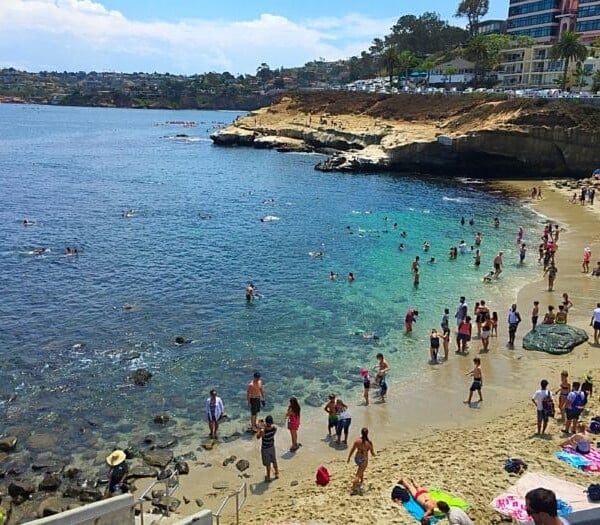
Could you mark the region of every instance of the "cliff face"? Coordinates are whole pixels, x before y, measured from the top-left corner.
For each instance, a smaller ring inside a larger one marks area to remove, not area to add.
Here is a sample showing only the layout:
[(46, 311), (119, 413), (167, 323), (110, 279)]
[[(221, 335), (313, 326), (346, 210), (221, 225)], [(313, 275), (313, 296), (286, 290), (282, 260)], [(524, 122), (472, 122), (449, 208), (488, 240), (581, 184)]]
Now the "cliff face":
[(474, 96), (440, 96), (381, 95), (337, 92), (286, 95), (274, 105), (254, 112), (210, 136), (215, 144), (227, 146), (247, 146), (276, 149), (282, 151), (319, 151), (328, 153), (330, 157), (317, 165), (316, 169), (348, 171), (386, 170), (469, 175), (482, 177), (565, 176), (588, 176), (592, 170), (600, 165), (600, 109), (570, 102), (525, 99), (499, 100)]

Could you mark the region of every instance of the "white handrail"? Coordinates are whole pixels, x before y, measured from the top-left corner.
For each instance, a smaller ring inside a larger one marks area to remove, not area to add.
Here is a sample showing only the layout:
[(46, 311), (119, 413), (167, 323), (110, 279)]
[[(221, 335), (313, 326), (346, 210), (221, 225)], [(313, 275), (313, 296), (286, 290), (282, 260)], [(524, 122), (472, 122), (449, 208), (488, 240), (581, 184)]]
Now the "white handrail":
[[(216, 518), (216, 525), (220, 525), (220, 520), (221, 514), (224, 508), (227, 504), (231, 498), (235, 497), (236, 505), (235, 503), (236, 513), (236, 525), (239, 525), (239, 512), (241, 508), (245, 502), (247, 498), (247, 484), (244, 482), (237, 490), (233, 492), (226, 496), (217, 510), (213, 513), (213, 517)], [(243, 491), (243, 497), (240, 502), (240, 495)]]

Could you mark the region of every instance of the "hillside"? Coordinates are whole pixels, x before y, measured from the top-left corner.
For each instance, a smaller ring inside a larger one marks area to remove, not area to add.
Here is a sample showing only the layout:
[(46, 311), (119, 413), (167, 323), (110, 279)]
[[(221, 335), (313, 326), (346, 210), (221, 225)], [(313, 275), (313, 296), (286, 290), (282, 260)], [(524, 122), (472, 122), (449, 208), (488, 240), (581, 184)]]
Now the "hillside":
[(331, 91), (287, 94), (275, 103), (252, 113), (211, 137), (218, 145), (241, 145), (282, 150), (323, 151), (334, 154), (329, 160), (319, 164), (318, 169), (350, 171), (380, 170), (401, 171), (411, 170), (432, 173), (453, 171), (486, 176), (587, 176), (600, 162), (600, 140), (597, 133), (600, 125), (600, 108), (568, 100), (532, 99), (471, 95), (393, 95)]

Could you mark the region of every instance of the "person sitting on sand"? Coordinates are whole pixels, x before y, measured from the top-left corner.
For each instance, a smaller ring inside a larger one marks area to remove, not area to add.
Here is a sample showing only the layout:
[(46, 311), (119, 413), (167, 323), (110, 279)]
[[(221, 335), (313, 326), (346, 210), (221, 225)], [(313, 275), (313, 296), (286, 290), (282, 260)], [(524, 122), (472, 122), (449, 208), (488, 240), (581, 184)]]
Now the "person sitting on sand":
[(422, 525), (428, 525), (430, 521), (429, 518), (433, 517), (438, 502), (431, 497), (427, 489), (419, 485), (411, 478), (403, 478), (399, 480), (398, 484), (404, 486), (419, 505), (424, 509), (425, 513), (421, 521)]
[(465, 511), (457, 507), (450, 507), (447, 503), (443, 501), (439, 501), (437, 504), (437, 508), (447, 517), (449, 525), (473, 525), (473, 522), (470, 518)]
[(586, 425), (580, 421), (576, 426), (577, 433), (574, 434), (560, 444), (561, 448), (564, 448), (568, 446), (574, 448), (579, 452), (584, 454), (589, 452), (591, 446), (589, 433), (587, 432)]

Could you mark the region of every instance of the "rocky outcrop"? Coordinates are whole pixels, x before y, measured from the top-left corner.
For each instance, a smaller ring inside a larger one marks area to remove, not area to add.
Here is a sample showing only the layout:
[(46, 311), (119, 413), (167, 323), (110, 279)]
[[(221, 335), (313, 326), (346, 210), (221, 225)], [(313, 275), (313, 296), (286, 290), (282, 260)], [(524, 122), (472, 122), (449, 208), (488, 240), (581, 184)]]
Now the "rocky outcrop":
[[(326, 171), (407, 171), (505, 178), (537, 175), (547, 177), (586, 176), (597, 166), (600, 137), (596, 130), (600, 122), (600, 108), (579, 106), (569, 101), (553, 101), (524, 99), (501, 100), (472, 96), (442, 96), (374, 95), (355, 93), (324, 93), (318, 94), (295, 94), (284, 97), (276, 104), (252, 113), (249, 117), (237, 119), (234, 124), (211, 135), (214, 144), (229, 146), (235, 145), (275, 149), (282, 151), (311, 151), (327, 153), (330, 157), (317, 164), (316, 169)], [(320, 111), (318, 117), (311, 111)]]
[(553, 354), (562, 354), (570, 352), (577, 346), (588, 340), (588, 335), (584, 330), (568, 325), (559, 324), (547, 325), (542, 324), (537, 326), (536, 330), (532, 330), (525, 335), (523, 339), (523, 348), (527, 350), (541, 351)]

